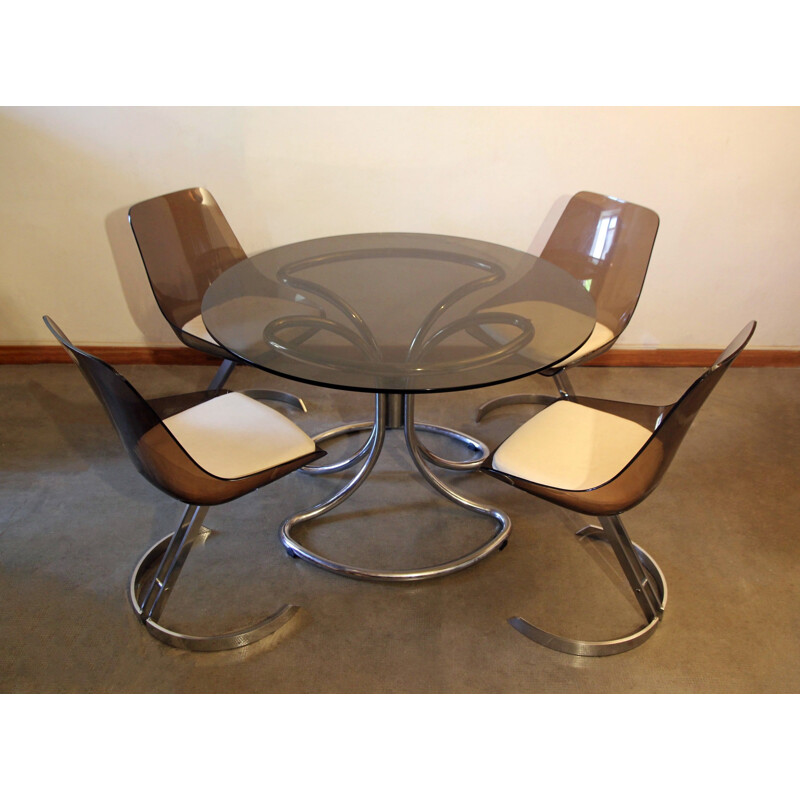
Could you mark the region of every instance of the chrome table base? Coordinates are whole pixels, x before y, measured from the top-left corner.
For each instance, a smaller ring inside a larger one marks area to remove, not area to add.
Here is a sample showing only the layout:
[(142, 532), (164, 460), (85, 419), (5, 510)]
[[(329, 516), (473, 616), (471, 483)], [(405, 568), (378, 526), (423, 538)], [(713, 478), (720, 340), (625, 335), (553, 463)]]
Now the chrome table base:
[(289, 621), (300, 608), (286, 604), (269, 616), (245, 628), (214, 635), (201, 635), (189, 634), (165, 627), (159, 621), (170, 593), (174, 586), (189, 552), (196, 541), (211, 532), (201, 525), (209, 508), (189, 505), (186, 509), (178, 529), (149, 548), (134, 568), (130, 582), (129, 595), (134, 611), (151, 635), (162, 642), (177, 648), (195, 651), (218, 651), (238, 648), (254, 643), (275, 632)]
[(667, 600), (667, 588), (665, 578), (658, 565), (647, 552), (630, 540), (619, 517), (600, 517), (602, 527), (588, 526), (578, 531), (576, 535), (603, 540), (612, 546), (646, 619), (645, 625), (633, 632), (620, 638), (603, 641), (587, 641), (571, 639), (547, 632), (518, 617), (509, 618), (509, 622), (516, 630), (537, 643), (557, 651), (580, 656), (604, 656), (618, 654), (632, 649), (642, 644), (652, 636), (663, 615)]
[[(347, 484), (326, 500), (285, 520), (281, 527), (281, 539), (289, 554), (303, 559), (321, 568), (352, 578), (380, 581), (414, 581), (438, 577), (470, 567), (504, 544), (510, 532), (511, 522), (504, 512), (479, 503), (458, 493), (433, 474), (425, 462), (453, 470), (473, 470), (488, 456), (488, 448), (482, 443), (457, 431), (439, 426), (416, 423), (414, 419), (414, 395), (393, 395), (375, 394), (375, 422), (346, 425), (325, 432), (314, 438), (317, 443), (358, 431), (372, 429), (368, 440), (358, 452), (343, 461), (323, 466), (308, 466), (302, 469), (311, 475), (340, 471), (363, 461), (358, 471)], [(325, 558), (302, 545), (292, 537), (293, 527), (314, 520), (336, 507), (353, 494), (366, 479), (375, 465), (382, 449), (387, 428), (398, 428), (403, 426), (406, 444), (416, 468), (431, 486), (450, 501), (471, 512), (491, 518), (496, 526), (495, 533), (480, 547), (455, 559), (434, 565), (402, 570), (391, 570), (356, 566)], [(466, 461), (452, 461), (433, 454), (418, 441), (417, 434), (418, 429), (452, 438), (478, 451), (479, 457)]]

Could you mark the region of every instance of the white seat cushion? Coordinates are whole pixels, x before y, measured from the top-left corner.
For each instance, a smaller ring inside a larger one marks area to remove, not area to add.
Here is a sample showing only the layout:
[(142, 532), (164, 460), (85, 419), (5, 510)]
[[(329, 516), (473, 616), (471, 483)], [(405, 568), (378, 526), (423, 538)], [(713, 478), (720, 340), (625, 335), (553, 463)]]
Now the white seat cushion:
[(202, 320), (202, 315), (198, 315), (183, 325), (182, 330), (194, 336), (219, 346), (215, 339), (211, 336)]
[(165, 425), (194, 460), (204, 469), (217, 477), (229, 479), (243, 477), (289, 461), (315, 451), (316, 447), (312, 439), (290, 420), (275, 410), (243, 394), (232, 392), (212, 399), (163, 420)]
[(493, 459), (493, 469), (539, 484), (573, 491), (592, 489), (615, 477), (632, 459), (650, 437), (651, 431), (645, 427), (626, 419), (565, 400), (559, 400), (544, 409), (523, 425), (498, 448)]
[[(585, 326), (588, 321), (585, 316), (576, 311), (564, 308), (554, 303), (533, 300), (512, 303), (490, 308), (485, 310), (515, 314), (532, 321), (535, 330), (533, 340), (521, 350), (522, 354), (541, 363), (546, 363), (556, 354), (564, 352), (575, 343), (569, 336), (569, 331), (573, 325)], [(564, 366), (591, 352), (612, 340), (614, 335), (611, 329), (596, 321), (593, 330), (586, 342), (574, 353), (553, 366)], [(516, 326), (493, 323), (480, 326), (497, 341), (504, 344), (520, 334)]]
[(609, 342), (614, 338), (613, 332), (602, 323), (596, 322), (593, 330), (588, 340), (576, 351), (567, 358), (553, 365), (554, 367), (568, 365), (578, 360), (584, 356), (598, 349)]

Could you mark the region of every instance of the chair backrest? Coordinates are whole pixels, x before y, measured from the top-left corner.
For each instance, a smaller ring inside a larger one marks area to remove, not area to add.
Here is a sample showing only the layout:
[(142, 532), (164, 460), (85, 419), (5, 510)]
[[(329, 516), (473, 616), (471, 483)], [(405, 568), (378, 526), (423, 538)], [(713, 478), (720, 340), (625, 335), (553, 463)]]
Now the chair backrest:
[(245, 259), (246, 255), (221, 210), (209, 191), (202, 188), (190, 188), (143, 201), (129, 208), (129, 219), (151, 286), (162, 314), (175, 329), (180, 330), (185, 323), (200, 314), (203, 295), (214, 279), (231, 266)]
[[(727, 370), (736, 359), (750, 340), (756, 327), (756, 321), (751, 321), (743, 328), (709, 368), (688, 388), (677, 402), (660, 408), (637, 407), (655, 412), (654, 431), (648, 440), (620, 474), (607, 483), (586, 494), (594, 495), (592, 502), (603, 502), (608, 505), (609, 513), (621, 513), (636, 505), (648, 496), (659, 484), (701, 407)], [(613, 410), (601, 400), (592, 401), (576, 398), (578, 402), (603, 410)], [(638, 412), (638, 408), (630, 403), (632, 419)]]
[[(44, 322), (78, 367), (105, 409), (136, 469), (150, 482), (164, 492), (184, 502), (200, 505), (212, 505), (227, 502), (267, 483), (262, 473), (238, 479), (222, 479), (207, 472), (197, 464), (174, 437), (153, 408), (126, 379), (107, 363), (73, 345), (60, 328), (50, 317), (44, 316)], [(277, 478), (297, 468), (297, 462), (274, 467), (270, 480)]]
[(574, 195), (568, 203), (541, 253), (541, 257), (567, 271), (584, 284), (595, 300), (598, 321), (610, 329), (616, 339), (626, 327), (637, 305), (649, 263), (659, 224), (658, 215), (650, 209), (600, 194), (583, 191)]

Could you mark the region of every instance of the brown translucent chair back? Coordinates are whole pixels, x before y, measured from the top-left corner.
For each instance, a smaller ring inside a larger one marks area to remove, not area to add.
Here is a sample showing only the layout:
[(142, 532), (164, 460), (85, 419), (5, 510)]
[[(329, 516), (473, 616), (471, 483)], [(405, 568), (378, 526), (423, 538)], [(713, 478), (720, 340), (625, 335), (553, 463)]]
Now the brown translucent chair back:
[(542, 251), (541, 257), (567, 271), (584, 284), (595, 300), (598, 321), (610, 329), (616, 338), (620, 335), (630, 320), (638, 301), (645, 278), (659, 224), (658, 214), (645, 207), (595, 193), (582, 191), (571, 198)]
[[(44, 316), (45, 323), (79, 368), (106, 411), (136, 469), (150, 482), (164, 492), (186, 503), (204, 506), (225, 503), (285, 475), (317, 457), (318, 453), (275, 467), (268, 471), (235, 479), (222, 479), (203, 470), (187, 453), (163, 423), (154, 409), (125, 378), (104, 361), (76, 347), (51, 318)], [(173, 407), (168, 413), (174, 413), (181, 408), (180, 398), (166, 398), (165, 408)], [(220, 392), (205, 393), (201, 392), (185, 396), (196, 403)]]
[(234, 233), (210, 192), (202, 188), (190, 188), (150, 199), (134, 205), (129, 212), (129, 220), (155, 296), (163, 315), (178, 333), (187, 322), (200, 314), (203, 295), (212, 282), (229, 267), (245, 259), (246, 255)]
[(688, 388), (677, 402), (666, 406), (651, 406), (582, 397), (570, 401), (628, 418), (655, 430), (643, 447), (621, 472), (607, 483), (588, 491), (578, 492), (538, 487), (535, 493), (559, 504), (587, 514), (602, 516), (620, 514), (644, 500), (659, 484), (702, 405), (716, 385), (750, 340), (757, 324), (751, 320), (739, 333), (708, 369)]

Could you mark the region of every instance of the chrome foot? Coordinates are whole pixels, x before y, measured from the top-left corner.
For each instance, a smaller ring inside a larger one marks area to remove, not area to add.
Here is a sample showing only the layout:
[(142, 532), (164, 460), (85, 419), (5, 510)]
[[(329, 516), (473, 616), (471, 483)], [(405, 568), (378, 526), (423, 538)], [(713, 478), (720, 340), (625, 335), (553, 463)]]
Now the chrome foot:
[(630, 650), (644, 643), (655, 631), (657, 625), (661, 618), (657, 617), (641, 629), (628, 636), (619, 639), (594, 642), (570, 639), (549, 633), (532, 625), (521, 617), (514, 617), (509, 619), (511, 626), (531, 640), (550, 649), (573, 655), (597, 657), (612, 655)]
[[(283, 626), (295, 615), (299, 608), (292, 605), (284, 605), (274, 613), (245, 628), (214, 635), (195, 635), (168, 628), (159, 623), (158, 619), (163, 611), (169, 592), (174, 585), (183, 563), (193, 542), (200, 534), (193, 541), (184, 535), (182, 543), (175, 541), (182, 533), (182, 527), (176, 532), (165, 537), (149, 548), (134, 568), (129, 587), (129, 598), (135, 612), (149, 633), (161, 642), (176, 648), (194, 651), (219, 651), (238, 648), (254, 643), (275, 632)], [(206, 531), (198, 526), (198, 530)]]
[(606, 656), (625, 652), (639, 646), (652, 636), (662, 618), (667, 600), (667, 588), (664, 576), (658, 565), (646, 551), (630, 540), (618, 517), (601, 518), (602, 527), (590, 525), (581, 529), (577, 534), (604, 541), (612, 546), (647, 620), (642, 627), (620, 638), (602, 641), (588, 641), (572, 639), (548, 632), (533, 625), (521, 617), (513, 617), (508, 620), (512, 627), (536, 643), (557, 651), (578, 656)]

